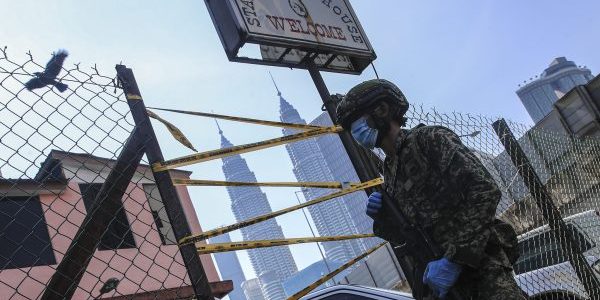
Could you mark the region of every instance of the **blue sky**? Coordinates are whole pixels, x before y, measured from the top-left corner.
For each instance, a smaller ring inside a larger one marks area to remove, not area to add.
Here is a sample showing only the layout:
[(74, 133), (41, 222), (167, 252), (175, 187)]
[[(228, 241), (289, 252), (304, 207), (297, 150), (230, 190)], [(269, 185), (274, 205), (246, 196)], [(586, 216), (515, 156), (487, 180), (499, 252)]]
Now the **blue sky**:
[[(504, 1), (480, 0), (458, 0), (450, 1), (352, 0), (352, 4), (378, 56), (375, 64), (381, 77), (397, 83), (412, 102), (436, 107), (440, 111), (455, 111), (505, 117), (518, 122), (532, 123), (514, 92), (518, 84), (540, 73), (556, 56), (564, 56), (590, 68), (595, 75), (600, 68), (598, 29), (600, 25), (600, 2), (593, 0), (564, 1), (558, 0)], [(273, 120), (278, 120), (278, 100), (267, 72), (272, 71), (284, 95), (308, 122), (320, 113), (321, 101), (306, 71), (238, 64), (228, 62), (203, 1), (125, 1), (121, 0), (91, 1), (15, 1), (1, 0), (0, 45), (7, 45), (12, 57), (19, 57), (29, 50), (43, 62), (54, 49), (63, 48), (70, 50), (69, 62), (82, 62), (82, 67), (97, 64), (102, 74), (114, 74), (114, 65), (122, 62), (133, 69), (147, 105), (204, 111)], [(194, 188), (190, 189), (203, 229), (209, 229), (234, 222), (225, 188)], [(260, 181), (281, 181), (294, 180), (289, 159), (283, 146), (244, 156)], [(160, 113), (181, 128), (201, 151), (219, 148), (219, 138), (213, 121)], [(280, 136), (281, 132), (276, 129), (222, 122), (223, 131), (235, 145)], [(375, 77), (369, 68), (362, 76), (323, 74), (331, 92), (343, 93), (360, 81)], [(298, 237), (310, 235), (300, 212), (278, 218), (287, 237)], [(166, 157), (173, 158), (190, 153), (171, 139), (162, 126), (154, 124)], [(289, 206), (295, 203), (294, 189), (272, 189), (265, 189), (274, 210)], [(223, 179), (219, 160), (188, 168), (199, 179)], [(314, 245), (291, 246), (299, 267), (304, 267), (320, 258)], [(247, 278), (254, 276), (245, 253), (240, 252)], [(241, 238), (236, 232), (232, 238)]]

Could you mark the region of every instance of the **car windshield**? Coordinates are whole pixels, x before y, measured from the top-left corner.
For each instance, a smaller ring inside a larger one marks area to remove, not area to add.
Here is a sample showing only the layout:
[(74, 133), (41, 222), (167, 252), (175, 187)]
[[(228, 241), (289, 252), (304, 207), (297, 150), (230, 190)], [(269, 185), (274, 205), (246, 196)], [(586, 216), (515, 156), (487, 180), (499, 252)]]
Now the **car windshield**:
[[(568, 251), (572, 251), (563, 249), (560, 244), (561, 239), (555, 235), (553, 231), (546, 231), (522, 241), (519, 244), (520, 257), (514, 265), (515, 274), (519, 274), (557, 264), (562, 263), (568, 260)], [(584, 252), (594, 247), (593, 242), (589, 240), (581, 233), (579, 229), (572, 224), (567, 224), (567, 230), (571, 233), (570, 236), (573, 237), (575, 244), (573, 248), (579, 252)]]

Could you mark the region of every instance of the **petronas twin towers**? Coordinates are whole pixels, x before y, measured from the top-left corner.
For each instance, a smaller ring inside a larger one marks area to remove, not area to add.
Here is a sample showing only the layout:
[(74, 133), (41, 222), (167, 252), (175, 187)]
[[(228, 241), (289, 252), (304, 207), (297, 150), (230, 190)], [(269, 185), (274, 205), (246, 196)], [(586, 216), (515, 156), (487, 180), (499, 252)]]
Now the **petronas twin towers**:
[[(286, 299), (283, 287), (283, 282), (297, 271), (296, 264), (288, 247), (273, 247), (248, 250), (249, 257), (253, 268), (259, 277), (262, 292), (266, 300)], [(259, 187), (227, 187), (234, 216), (238, 222), (271, 212), (272, 210), (266, 196)], [(249, 168), (244, 158), (239, 155), (222, 158), (223, 164), (222, 168), (227, 181), (257, 182), (254, 174)], [(241, 229), (243, 239), (248, 241), (255, 240), (278, 239), (284, 238), (282, 230), (274, 218), (245, 228)], [(233, 146), (220, 129), (222, 148)]]
[[(272, 248), (254, 249), (248, 251), (251, 263), (258, 277), (264, 298), (268, 300), (277, 300), (286, 298), (283, 286), (284, 281), (298, 271), (294, 260), (288, 247), (276, 247)], [(285, 145), (294, 167), (293, 171), (298, 181), (340, 181), (340, 177), (335, 179), (315, 138)], [(356, 221), (352, 217), (351, 209), (343, 202), (348, 199), (340, 198), (309, 207), (309, 211), (320, 236), (348, 235), (360, 233)], [(272, 210), (266, 196), (259, 187), (227, 187), (231, 202), (232, 210), (237, 221), (240, 221), (271, 212)], [(361, 240), (323, 243), (327, 260), (345, 262), (365, 251), (367, 245)], [(244, 158), (239, 155), (223, 158), (222, 168), (227, 181), (257, 182), (254, 174), (249, 168)], [(281, 227), (273, 219), (240, 230), (244, 240), (256, 240), (284, 238)], [(282, 122), (306, 124), (296, 109), (283, 98), (277, 88), (280, 104), (280, 118)], [(331, 192), (323, 189), (302, 189), (305, 199), (314, 199)], [(221, 148), (234, 146), (219, 129), (221, 137)], [(288, 129), (283, 129), (283, 135), (295, 134), (296, 131)], [(355, 201), (354, 204), (363, 205)]]
[[(323, 182), (340, 180), (335, 178), (327, 165), (324, 155), (315, 139), (309, 139), (286, 145), (286, 149), (293, 164), (293, 171), (298, 181), (316, 181)], [(332, 236), (356, 234), (358, 233), (349, 213), (348, 208), (344, 203), (344, 198), (337, 198), (308, 208), (320, 236)], [(345, 262), (364, 252), (365, 248), (359, 240), (351, 240), (343, 242), (331, 242), (323, 244), (327, 258), (336, 261)], [(297, 110), (282, 97), (278, 90), (280, 101), (280, 118), (282, 122), (306, 124), (305, 120), (301, 118)], [(305, 199), (315, 199), (332, 192), (324, 189), (302, 188)], [(283, 128), (283, 135), (295, 134), (297, 131)]]

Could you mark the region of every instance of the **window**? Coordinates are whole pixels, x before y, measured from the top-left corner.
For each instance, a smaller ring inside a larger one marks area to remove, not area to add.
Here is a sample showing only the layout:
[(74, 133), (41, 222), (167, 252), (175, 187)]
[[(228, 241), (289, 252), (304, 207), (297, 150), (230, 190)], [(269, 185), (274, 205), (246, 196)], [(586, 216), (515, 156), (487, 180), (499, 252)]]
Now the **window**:
[(38, 196), (31, 197), (0, 197), (0, 270), (27, 267), (56, 264), (55, 258), (48, 232), (46, 222)]
[[(568, 261), (568, 250), (563, 249), (560, 244), (560, 240), (556, 238), (555, 234), (551, 231), (546, 231), (542, 233), (527, 239), (519, 243), (519, 249), (521, 256), (514, 266), (515, 273), (519, 274), (558, 264)], [(570, 235), (576, 244), (571, 246), (578, 252), (582, 253), (594, 247), (594, 244), (590, 241), (572, 224), (567, 224), (567, 230), (572, 233)]]
[(541, 109), (536, 101), (536, 100), (531, 93), (529, 93), (521, 97), (524, 106), (525, 106), (528, 112), (534, 120), (541, 120), (544, 116)]
[(532, 95), (535, 100), (535, 102), (540, 109), (541, 113), (541, 118), (545, 117), (553, 108), (553, 103), (559, 98), (555, 95), (550, 95), (550, 96), (545, 93), (544, 94), (543, 88), (536, 88), (535, 90), (534, 88)]
[[(118, 249), (135, 248), (135, 243), (123, 205), (120, 199), (107, 199), (107, 201), (117, 201), (120, 208), (108, 226), (108, 229), (102, 237), (98, 250), (111, 250)], [(96, 197), (99, 192), (102, 185), (101, 183), (94, 183), (92, 184), (81, 184), (79, 185), (86, 210), (88, 213), (92, 211), (95, 203)]]
[(157, 186), (154, 184), (144, 184), (143, 186), (146, 196), (148, 200), (155, 224), (157, 226), (160, 237), (163, 245), (175, 245), (176, 241), (172, 226), (169, 219)]

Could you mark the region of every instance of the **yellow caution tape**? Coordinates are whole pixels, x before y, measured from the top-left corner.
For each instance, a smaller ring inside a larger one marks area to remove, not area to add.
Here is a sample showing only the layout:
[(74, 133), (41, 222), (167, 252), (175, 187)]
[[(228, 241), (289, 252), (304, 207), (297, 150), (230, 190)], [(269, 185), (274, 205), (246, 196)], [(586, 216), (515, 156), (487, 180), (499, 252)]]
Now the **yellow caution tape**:
[(343, 131), (343, 128), (339, 126), (333, 126), (329, 127), (323, 127), (316, 129), (282, 137), (254, 143), (209, 151), (190, 155), (162, 162), (153, 163), (152, 167), (155, 172), (164, 171), (175, 168), (212, 160), (234, 155), (255, 151), (294, 142), (329, 133), (337, 133)]
[(160, 122), (166, 126), (166, 127), (175, 139), (181, 143), (181, 144), (194, 151), (197, 152), (195, 148), (192, 144), (183, 133), (181, 130), (171, 123), (162, 118), (156, 114), (149, 110), (146, 110), (148, 114), (149, 117), (154, 119)]
[(126, 94), (126, 99), (129, 100), (142, 100), (142, 97), (140, 95), (132, 94)]
[(315, 237), (295, 238), (285, 239), (263, 240), (256, 241), (236, 242), (197, 245), (198, 254), (206, 254), (251, 249), (271, 247), (316, 242), (327, 242), (366, 238), (375, 237), (375, 234), (359, 234), (357, 235), (334, 236), (330, 237)]
[(237, 117), (225, 115), (221, 115), (212, 113), (197, 112), (191, 111), (180, 110), (161, 108), (149, 107), (147, 108), (158, 110), (171, 112), (192, 115), (233, 121), (240, 122), (269, 126), (285, 128), (289, 128), (306, 130), (310, 130), (322, 128), (322, 126), (290, 123), (261, 120), (241, 117)]
[(377, 246), (360, 255), (346, 263), (330, 273), (322, 277), (302, 290), (287, 298), (287, 300), (297, 300), (308, 294), (310, 292), (329, 280), (335, 276), (351, 266), (356, 263), (385, 245), (385, 242)]
[(222, 181), (207, 180), (185, 179), (173, 179), (173, 185), (192, 186), (253, 186), (276, 187), (299, 187), (314, 188), (337, 189), (356, 186), (361, 183), (321, 182), (244, 182)]
[(236, 230), (274, 218), (281, 215), (313, 205), (335, 198), (361, 190), (382, 184), (384, 180), (381, 178), (378, 178), (359, 184), (353, 187), (335, 192), (304, 203), (256, 217), (234, 224), (208, 231), (197, 235), (193, 235), (182, 238), (178, 243), (182, 245), (193, 243)]

